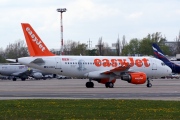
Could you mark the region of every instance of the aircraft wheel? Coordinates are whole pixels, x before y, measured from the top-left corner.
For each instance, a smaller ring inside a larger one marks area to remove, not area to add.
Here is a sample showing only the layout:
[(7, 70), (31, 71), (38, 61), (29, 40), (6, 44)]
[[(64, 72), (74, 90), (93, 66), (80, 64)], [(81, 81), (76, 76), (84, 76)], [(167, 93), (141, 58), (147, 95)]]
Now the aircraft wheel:
[(149, 87), (152, 87), (152, 85), (153, 84), (149, 83), (148, 82), (147, 87), (151, 88)]
[(109, 82), (109, 88), (113, 88), (114, 86), (115, 85), (111, 82)]
[(25, 78), (21, 78), (22, 81), (25, 81)]
[(89, 88), (89, 82), (86, 82), (86, 87)]
[(89, 82), (91, 83), (91, 88), (94, 88), (94, 83), (93, 82)]
[(93, 88), (94, 87), (94, 83), (92, 82), (87, 82), (86, 85), (87, 88)]
[(13, 81), (16, 81), (16, 78), (13, 78)]
[(105, 85), (106, 88), (110, 87), (109, 86), (109, 82), (106, 82)]
[(111, 82), (107, 82), (105, 85), (106, 88), (113, 88), (114, 86), (115, 85)]

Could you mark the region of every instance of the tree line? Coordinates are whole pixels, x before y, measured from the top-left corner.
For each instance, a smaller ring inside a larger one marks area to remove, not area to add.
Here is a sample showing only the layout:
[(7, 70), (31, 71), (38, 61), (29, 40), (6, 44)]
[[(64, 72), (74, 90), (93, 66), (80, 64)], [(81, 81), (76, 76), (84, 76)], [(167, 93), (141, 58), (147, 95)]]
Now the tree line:
[(7, 46), (4, 51), (1, 47), (0, 50), (0, 63), (4, 63), (7, 62), (6, 59), (15, 59), (21, 57), (25, 57), (29, 56), (28, 51), (26, 46), (26, 42), (25, 44), (24, 40), (19, 40), (15, 41), (15, 43), (11, 43), (8, 45)]
[[(111, 48), (108, 43), (104, 42), (102, 37), (101, 37), (97, 40), (97, 44), (93, 49), (89, 49), (87, 44), (78, 42), (77, 41), (69, 40), (65, 41), (64, 46), (64, 54), (67, 55), (79, 55), (98, 56), (118, 56), (137, 55), (146, 55), (150, 56), (151, 54), (153, 57), (152, 43), (157, 43), (165, 54), (168, 55), (173, 56), (178, 53), (180, 53), (180, 32), (178, 37), (176, 37), (176, 41), (175, 39), (176, 44), (171, 44), (173, 45), (169, 47), (164, 43), (167, 42), (166, 37), (163, 37), (160, 32), (155, 32), (157, 33), (149, 34), (145, 37), (141, 39), (133, 38), (128, 43), (124, 34), (121, 39), (118, 37), (116, 42), (113, 44), (115, 49), (111, 49)], [(2, 63), (6, 62), (6, 59), (16, 59), (16, 58), (29, 56), (27, 46), (24, 40), (18, 40), (14, 42), (16, 43), (11, 43), (4, 49), (0, 48), (0, 62)], [(59, 55), (60, 55), (60, 51), (58, 51), (54, 49), (50, 49), (54, 54)]]

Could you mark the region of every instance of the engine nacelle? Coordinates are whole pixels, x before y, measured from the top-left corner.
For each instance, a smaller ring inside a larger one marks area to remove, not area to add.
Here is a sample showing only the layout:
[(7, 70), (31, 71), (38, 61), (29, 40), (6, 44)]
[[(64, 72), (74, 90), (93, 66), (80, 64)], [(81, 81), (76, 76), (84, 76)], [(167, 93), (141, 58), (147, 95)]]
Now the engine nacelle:
[(42, 73), (38, 72), (34, 73), (33, 72), (32, 77), (33, 77), (37, 79), (41, 79), (43, 77)]
[(147, 78), (146, 74), (142, 72), (136, 72), (134, 73), (129, 73), (121, 76), (121, 80), (123, 80), (133, 84), (144, 84), (146, 82)]
[[(105, 83), (109, 82), (109, 78), (105, 78), (101, 79), (91, 79), (97, 81), (98, 83), (107, 84)], [(116, 81), (116, 79), (114, 79), (110, 82), (115, 83)]]

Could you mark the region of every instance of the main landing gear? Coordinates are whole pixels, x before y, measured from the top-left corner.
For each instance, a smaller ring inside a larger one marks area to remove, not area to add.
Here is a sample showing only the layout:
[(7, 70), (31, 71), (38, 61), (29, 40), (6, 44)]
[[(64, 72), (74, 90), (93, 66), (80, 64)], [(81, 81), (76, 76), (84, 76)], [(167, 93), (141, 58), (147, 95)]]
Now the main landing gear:
[(113, 88), (114, 86), (115, 85), (111, 82), (106, 82), (105, 85), (106, 88)]
[(21, 78), (22, 81), (25, 81), (27, 79), (25, 78)]
[(13, 77), (13, 81), (16, 81), (16, 79), (17, 78)]
[(152, 83), (151, 85), (150, 80), (151, 79), (147, 78), (147, 87), (150, 87), (148, 88), (152, 87)]
[[(16, 81), (17, 80), (16, 77), (13, 77), (13, 81)], [(22, 77), (21, 80), (24, 81), (27, 79)]]
[[(91, 79), (88, 80), (90, 81), (86, 83), (86, 87), (89, 88), (94, 88), (94, 84), (91, 80)], [(113, 88), (114, 87), (114, 83), (110, 82), (106, 82), (105, 85), (106, 88)]]
[(89, 88), (94, 88), (94, 83), (90, 81), (92, 80), (90, 79), (89, 78), (89, 82), (86, 83), (86, 87)]

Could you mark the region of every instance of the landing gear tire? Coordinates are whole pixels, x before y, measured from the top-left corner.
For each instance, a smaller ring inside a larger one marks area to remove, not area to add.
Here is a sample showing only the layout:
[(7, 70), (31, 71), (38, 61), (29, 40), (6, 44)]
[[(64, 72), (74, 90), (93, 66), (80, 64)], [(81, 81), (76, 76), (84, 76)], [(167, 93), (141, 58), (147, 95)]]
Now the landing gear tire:
[(106, 88), (113, 88), (114, 86), (115, 85), (111, 82), (107, 82), (105, 85)]
[(25, 81), (25, 78), (21, 78), (22, 81)]
[(152, 87), (152, 85), (153, 84), (149, 83), (148, 82), (147, 87)]
[(152, 87), (152, 83), (151, 85), (150, 80), (151, 79), (147, 78), (147, 86), (148, 88)]
[(94, 88), (94, 83), (92, 82), (87, 82), (86, 85), (87, 88)]
[(16, 78), (13, 78), (13, 81), (16, 81)]

